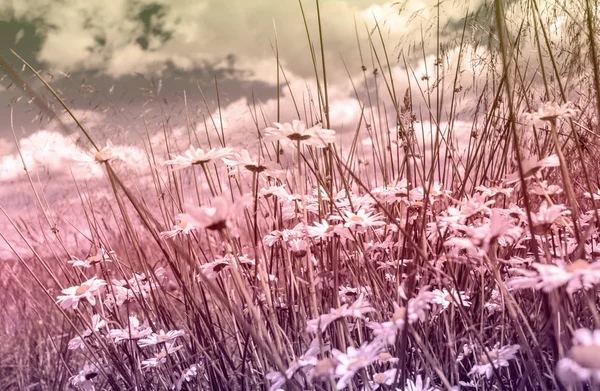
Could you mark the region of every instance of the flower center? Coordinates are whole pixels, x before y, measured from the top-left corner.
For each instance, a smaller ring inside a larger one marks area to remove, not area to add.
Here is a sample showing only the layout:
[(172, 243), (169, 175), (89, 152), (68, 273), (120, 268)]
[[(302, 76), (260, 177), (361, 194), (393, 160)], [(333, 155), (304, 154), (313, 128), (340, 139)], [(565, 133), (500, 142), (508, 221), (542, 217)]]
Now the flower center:
[(227, 221), (225, 220), (219, 220), (221, 221), (217, 221), (207, 226), (206, 229), (211, 230), (223, 230), (227, 228)]
[(298, 133), (294, 133), (289, 135), (288, 134), (287, 138), (294, 141), (303, 141), (307, 140), (311, 138), (311, 136), (306, 134), (305, 135)]
[[(488, 351), (487, 354), (488, 355), (484, 354), (480, 357), (480, 361), (484, 364), (489, 364), (491, 359), (491, 361), (495, 361), (497, 358), (498, 357), (497, 352), (493, 351)], [(488, 358), (489, 356), (489, 360)]]
[(589, 369), (600, 370), (600, 345), (579, 345), (572, 347), (569, 353), (570, 358), (577, 363), (582, 366)]
[(394, 323), (395, 323), (401, 320), (404, 320), (406, 315), (406, 308), (404, 307), (400, 307), (394, 312), (393, 319)]
[(363, 222), (364, 220), (361, 216), (355, 215), (351, 217), (350, 220), (354, 222)]
[(577, 271), (581, 271), (588, 270), (590, 267), (589, 263), (582, 259), (579, 259), (574, 262), (570, 264), (566, 267), (566, 271), (570, 273), (573, 273)]
[(331, 358), (325, 358), (321, 360), (320, 360), (314, 368), (314, 374), (318, 377), (327, 375), (332, 372), (335, 367), (335, 364)]
[(249, 164), (244, 166), (248, 171), (255, 173), (260, 173), (267, 170), (267, 167), (263, 166), (264, 165), (253, 164)]
[(373, 376), (373, 382), (376, 384), (383, 384), (386, 380), (387, 376), (383, 373), (378, 373)]
[(87, 284), (83, 284), (77, 288), (75, 292), (75, 295), (79, 296), (85, 294), (91, 287), (91, 286)]
[(186, 221), (182, 221), (176, 226), (178, 226), (183, 229), (184, 229), (188, 226), (188, 222)]

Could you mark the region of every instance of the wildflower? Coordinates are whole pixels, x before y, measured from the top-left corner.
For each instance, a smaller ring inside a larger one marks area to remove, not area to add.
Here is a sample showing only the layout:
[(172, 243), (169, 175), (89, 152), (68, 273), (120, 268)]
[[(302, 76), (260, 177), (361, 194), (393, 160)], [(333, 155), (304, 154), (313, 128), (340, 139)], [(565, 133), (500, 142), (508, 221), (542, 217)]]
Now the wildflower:
[(600, 384), (600, 329), (592, 330), (583, 328), (575, 331), (572, 341), (574, 346), (567, 352), (567, 357), (562, 358), (558, 363), (556, 369), (556, 373), (560, 380), (568, 384), (574, 385), (578, 382), (586, 382), (590, 381), (595, 384)]
[(328, 129), (323, 129), (320, 124), (307, 129), (305, 123), (296, 119), (291, 123), (274, 123), (275, 128), (271, 127), (265, 129), (264, 141), (283, 141), (287, 144), (300, 142), (304, 144), (321, 148), (327, 147), (327, 144), (335, 142), (335, 131)]
[(527, 121), (555, 121), (559, 118), (567, 119), (570, 118), (575, 118), (578, 114), (577, 110), (573, 108), (573, 104), (570, 102), (560, 105), (555, 102), (546, 102), (539, 107), (537, 112), (529, 113), (524, 114)]
[(308, 320), (306, 331), (314, 333), (320, 329), (322, 333), (331, 323), (338, 319), (349, 316), (357, 318), (364, 318), (363, 314), (375, 311), (369, 304), (362, 294), (361, 294), (352, 305), (344, 304), (340, 307), (336, 309), (331, 309), (329, 314), (323, 314), (316, 319)]
[(243, 196), (234, 202), (231, 201), (230, 198), (223, 196), (218, 196), (212, 199), (212, 206), (203, 206), (199, 207), (191, 206), (187, 207), (187, 213), (181, 214), (181, 218), (200, 228), (210, 230), (222, 230), (233, 227), (232, 221), (242, 212), (244, 207), (249, 203), (249, 196)]
[(433, 391), (437, 389), (434, 387), (429, 387), (430, 379), (426, 377), (424, 382), (421, 376), (422, 375), (416, 375), (414, 383), (412, 380), (408, 379), (403, 391)]
[(68, 349), (71, 350), (77, 349), (84, 346), (83, 340), (88, 337), (92, 335), (94, 331), (97, 332), (102, 328), (106, 326), (106, 322), (97, 314), (92, 315), (92, 327), (87, 329), (78, 336), (70, 340), (68, 344)]
[(219, 149), (213, 148), (205, 153), (203, 149), (191, 147), (185, 152), (185, 156), (176, 156), (174, 159), (165, 161), (165, 164), (171, 166), (176, 170), (178, 170), (196, 165), (205, 164), (218, 159), (229, 157), (234, 151), (230, 148), (223, 148)]
[(532, 288), (546, 292), (550, 292), (566, 284), (566, 289), (567, 293), (571, 294), (581, 289), (590, 289), (595, 285), (600, 284), (600, 262), (589, 263), (582, 259), (578, 260), (568, 264), (561, 260), (557, 260), (555, 265), (534, 263), (531, 265), (537, 272), (519, 269), (513, 269), (522, 276), (514, 277), (507, 282), (508, 287), (517, 289)]
[(224, 259), (217, 259), (215, 261), (201, 265), (201, 272), (209, 279), (215, 279), (221, 271), (229, 269), (230, 265), (230, 262)]
[(333, 220), (334, 219), (346, 220), (344, 226), (348, 228), (358, 228), (359, 230), (363, 230), (369, 227), (374, 227), (378, 226), (385, 225), (385, 221), (382, 221), (382, 216), (378, 214), (373, 215), (373, 212), (370, 212), (364, 209), (360, 209), (355, 213), (348, 211), (344, 211), (344, 217), (336, 216), (332, 216)]
[(222, 159), (224, 163), (232, 168), (230, 174), (242, 173), (246, 172), (259, 175), (268, 178), (270, 177), (275, 178), (285, 178), (285, 173), (278, 166), (270, 162), (251, 157), (248, 151), (244, 149), (239, 154), (235, 153), (228, 157)]
[(286, 371), (285, 374), (288, 379), (291, 379), (294, 374), (299, 370), (306, 367), (313, 367), (317, 365), (319, 361), (317, 356), (320, 352), (320, 345), (319, 338), (314, 338), (305, 353), (292, 362), (292, 363)]
[[(446, 196), (450, 196), (452, 192), (448, 190), (443, 190), (443, 187), (441, 183), (435, 182), (429, 187), (429, 202), (430, 204), (434, 202), (436, 198)], [(425, 190), (428, 186), (427, 184), (424, 186), (419, 186), (413, 189), (409, 193), (409, 198), (411, 202), (418, 202), (423, 200), (425, 196)]]
[(184, 336), (185, 332), (182, 330), (172, 330), (166, 333), (161, 329), (158, 334), (154, 333), (149, 336), (150, 337), (140, 339), (138, 342), (138, 346), (143, 347), (156, 345), (169, 342), (175, 340), (176, 338)]
[(91, 391), (95, 390), (94, 383), (91, 381), (98, 376), (100, 372), (100, 368), (95, 364), (90, 364), (86, 363), (83, 368), (78, 374), (74, 376), (69, 379), (71, 383), (74, 387), (79, 387), (85, 391)]
[(190, 382), (196, 378), (198, 371), (198, 365), (193, 363), (190, 367), (183, 370), (181, 376), (178, 377), (175, 383), (175, 390), (179, 391), (180, 390), (181, 390), (183, 386), (183, 382)]
[(169, 355), (174, 353), (183, 348), (183, 346), (175, 346), (171, 343), (166, 343), (157, 354), (153, 357), (142, 361), (142, 367), (143, 369), (158, 367), (165, 363)]
[(62, 290), (63, 295), (58, 296), (57, 302), (62, 308), (66, 309), (70, 308), (77, 309), (80, 300), (85, 299), (92, 305), (95, 305), (96, 301), (94, 296), (101, 291), (106, 284), (104, 280), (95, 279), (98, 277), (93, 277), (79, 286), (75, 286)]
[(344, 353), (336, 349), (332, 349), (332, 357), (336, 360), (337, 364), (335, 371), (336, 376), (341, 376), (337, 383), (337, 389), (344, 389), (358, 371), (370, 365), (377, 360), (378, 355), (383, 349), (379, 343), (376, 342), (371, 344), (365, 343), (360, 348), (355, 348), (351, 346), (347, 348), (347, 352)]
[(450, 304), (457, 305), (455, 306), (462, 305), (468, 307), (471, 305), (469, 297), (466, 293), (461, 291), (457, 292), (453, 287), (451, 291), (449, 291), (445, 288), (441, 290), (435, 290), (431, 292), (434, 296), (431, 301), (432, 302), (441, 306), (442, 306), (442, 311), (447, 309)]
[(119, 157), (114, 150), (111, 142), (107, 140), (107, 145), (101, 149), (91, 155), (81, 154), (73, 159), (79, 162), (86, 164), (102, 164)]
[(145, 320), (142, 325), (135, 315), (129, 317), (129, 325), (121, 329), (111, 329), (109, 332), (109, 336), (114, 339), (115, 343), (126, 340), (134, 340), (143, 338), (148, 336), (152, 334), (152, 329)]
[(179, 220), (179, 223), (175, 224), (172, 230), (164, 231), (160, 232), (160, 236), (166, 239), (175, 237), (180, 234), (188, 235), (192, 230), (196, 228), (196, 226), (185, 219), (185, 216), (182, 214), (180, 214), (175, 217)]
[(367, 323), (367, 327), (373, 330), (373, 333), (376, 339), (388, 344), (394, 344), (398, 331), (404, 329), (406, 319), (410, 325), (419, 320), (424, 322), (426, 315), (426, 310), (430, 309), (430, 303), (436, 295), (432, 292), (429, 292), (426, 286), (420, 290), (418, 295), (410, 299), (406, 307), (402, 307), (395, 303), (393, 304), (394, 312), (390, 320), (382, 323), (374, 322)]
[(480, 191), (483, 196), (487, 198), (496, 196), (498, 194), (504, 194), (506, 197), (510, 197), (513, 192), (514, 192), (514, 188), (504, 188), (500, 186), (493, 186), (489, 187), (489, 188), (482, 185), (475, 187), (475, 190)]
[[(555, 167), (561, 166), (557, 155), (553, 154), (543, 159), (538, 161), (535, 157), (531, 157), (528, 159), (522, 162), (523, 178), (526, 179), (530, 178), (534, 176), (538, 176), (544, 168)], [(512, 173), (507, 175), (504, 179), (505, 184), (517, 183), (520, 179), (519, 169)]]
[(102, 262), (111, 262), (111, 255), (114, 256), (114, 251), (106, 252), (103, 247), (100, 247), (94, 256), (87, 257), (84, 261), (72, 256), (70, 261), (67, 261), (74, 267), (83, 267), (88, 268), (94, 265), (98, 264)]
[(480, 358), (480, 363), (473, 366), (469, 373), (469, 376), (476, 374), (481, 376), (485, 375), (489, 379), (491, 378), (494, 370), (494, 368), (505, 367), (509, 366), (509, 360), (514, 359), (517, 352), (521, 347), (518, 345), (508, 345), (498, 349), (498, 343), (493, 350), (488, 350), (487, 354), (483, 354)]
[(408, 196), (408, 191), (407, 187), (408, 185), (407, 180), (408, 179), (404, 178), (395, 184), (389, 184), (385, 186), (374, 189), (371, 192), (378, 198), (383, 202), (387, 202), (391, 203), (403, 201), (407, 200)]
[(287, 380), (286, 376), (280, 372), (276, 371), (268, 373), (265, 376), (267, 380), (268, 380), (272, 383), (270, 389), (269, 387), (269, 391), (277, 391), (282, 390), (282, 386), (286, 385)]
[(587, 199), (588, 198), (595, 200), (595, 201), (600, 200), (600, 189), (599, 189), (595, 192), (597, 193), (584, 192), (583, 196), (584, 195)]
[(543, 181), (536, 182), (531, 185), (529, 189), (529, 193), (541, 196), (551, 196), (563, 193), (563, 190), (560, 186), (556, 185), (548, 185), (547, 181), (545, 180)]
[(549, 207), (545, 201), (540, 205), (538, 213), (532, 213), (531, 216), (534, 232), (539, 233), (546, 233), (551, 227), (554, 222), (561, 217), (570, 215), (570, 211), (563, 205), (553, 205)]
[(370, 381), (371, 389), (376, 389), (382, 385), (391, 386), (396, 378), (397, 376), (397, 368), (393, 368), (379, 373), (375, 373), (372, 377), (372, 381)]
[(315, 222), (311, 225), (307, 226), (308, 235), (315, 239), (323, 240), (337, 236), (341, 237), (344, 240), (354, 240), (352, 235), (344, 225), (338, 224), (330, 225), (327, 221), (323, 219), (321, 223)]

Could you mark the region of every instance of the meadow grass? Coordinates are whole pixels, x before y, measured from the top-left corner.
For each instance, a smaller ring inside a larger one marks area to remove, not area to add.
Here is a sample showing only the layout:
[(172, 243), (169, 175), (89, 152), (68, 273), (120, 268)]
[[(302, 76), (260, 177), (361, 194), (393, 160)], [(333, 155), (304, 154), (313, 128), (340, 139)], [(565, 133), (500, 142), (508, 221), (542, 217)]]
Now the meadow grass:
[[(47, 82), (21, 58), (73, 120), (94, 150), (86, 162), (102, 168), (105, 180), (93, 185), (76, 181), (76, 198), (85, 226), (74, 226), (82, 243), (75, 250), (65, 236), (63, 219), (29, 170), (25, 170), (39, 213), (39, 221), (23, 221), (0, 205), (12, 231), (0, 233), (15, 256), (1, 266), (3, 314), (0, 318), (0, 389), (237, 390), (453, 390), (458, 389), (505, 390), (592, 389), (600, 385), (600, 320), (597, 287), (600, 283), (598, 236), (598, 122), (600, 86), (597, 58), (598, 6), (588, 0), (575, 10), (556, 4), (553, 12), (565, 20), (564, 35), (582, 44), (574, 51), (563, 50), (552, 42), (544, 9), (535, 0), (509, 5), (523, 8), (523, 21), (508, 21), (504, 1), (479, 10), (489, 25), (471, 26), (492, 29), (484, 58), (476, 50), (479, 40), (466, 34), (473, 17), (466, 18), (452, 58), (441, 40), (445, 28), (438, 23), (429, 34), (436, 39), (436, 57), (430, 61), (421, 42), (423, 60), (433, 72), (419, 74), (408, 64), (418, 46), (397, 56), (407, 74), (398, 75), (380, 24), (368, 31), (368, 48), (363, 47), (356, 28), (363, 78), (353, 89), (361, 113), (350, 143), (338, 144), (332, 124), (321, 19), (313, 32), (301, 4), (317, 84), (308, 101), (291, 97), (297, 118), (281, 118), (278, 93), (277, 117), (270, 120), (259, 104), (252, 106), (257, 138), (254, 149), (227, 145), (220, 107), (205, 122), (204, 136), (186, 117), (188, 149), (180, 150), (165, 127), (160, 152), (147, 137), (143, 142), (148, 183), (139, 183), (119, 159), (116, 147), (96, 141)], [(276, 81), (287, 80), (275, 42)], [(466, 63), (477, 69), (472, 85), (463, 84)], [(472, 98), (467, 125), (461, 107), (467, 97)], [(28, 83), (15, 71), (11, 76), (23, 87)], [(399, 92), (400, 76), (409, 87)], [(534, 59), (522, 57), (533, 46)]]

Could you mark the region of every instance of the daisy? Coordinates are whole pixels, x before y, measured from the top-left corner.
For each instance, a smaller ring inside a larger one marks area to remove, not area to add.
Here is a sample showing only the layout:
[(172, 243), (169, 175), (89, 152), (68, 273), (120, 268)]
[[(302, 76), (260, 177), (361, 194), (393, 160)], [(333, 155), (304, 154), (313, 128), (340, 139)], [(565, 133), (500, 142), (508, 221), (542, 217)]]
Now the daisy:
[(239, 153), (235, 153), (228, 157), (222, 159), (226, 165), (232, 167), (230, 174), (247, 173), (257, 174), (265, 178), (276, 178), (285, 179), (285, 172), (279, 168), (276, 164), (255, 157), (251, 157), (248, 151), (245, 149)]
[(96, 301), (94, 296), (102, 290), (106, 284), (105, 280), (100, 280), (93, 276), (92, 278), (78, 286), (75, 286), (62, 290), (63, 295), (58, 296), (57, 302), (62, 308), (66, 309), (70, 308), (77, 309), (80, 300), (85, 299), (92, 305), (95, 305)]
[(560, 186), (556, 185), (548, 185), (547, 181), (545, 180), (543, 181), (536, 182), (531, 185), (529, 189), (529, 193), (541, 196), (551, 196), (560, 194), (564, 191)]
[(85, 391), (91, 391), (95, 390), (94, 383), (91, 381), (98, 376), (100, 372), (100, 368), (95, 364), (90, 364), (86, 363), (81, 371), (76, 375), (70, 378), (69, 380), (74, 387), (79, 387)]
[(102, 328), (106, 326), (106, 322), (97, 314), (93, 314), (91, 321), (92, 327), (87, 329), (78, 336), (70, 340), (68, 344), (68, 349), (71, 350), (77, 349), (82, 347), (85, 345), (83, 340), (93, 334), (94, 331), (97, 332)]
[[(556, 167), (561, 166), (557, 155), (553, 154), (543, 159), (538, 161), (535, 157), (531, 157), (523, 161), (522, 162), (523, 176), (525, 180), (534, 176), (538, 176), (544, 168), (552, 167)], [(510, 184), (518, 182), (520, 179), (519, 169), (507, 175), (504, 179), (504, 184)]]
[(330, 217), (333, 219), (339, 219), (345, 221), (344, 226), (351, 229), (358, 229), (362, 231), (367, 228), (380, 226), (386, 224), (382, 220), (383, 218), (381, 214), (375, 214), (374, 216), (372, 211), (368, 211), (364, 209), (360, 209), (355, 213), (348, 211), (344, 211), (344, 217), (336, 216)]
[(371, 192), (373, 194), (379, 199), (383, 202), (387, 202), (392, 203), (397, 202), (406, 201), (408, 197), (407, 180), (408, 179), (404, 178), (395, 184), (389, 184), (385, 186), (373, 189)]
[(539, 107), (537, 112), (530, 113), (526, 113), (524, 117), (528, 121), (532, 122), (539, 121), (555, 121), (559, 118), (567, 119), (570, 118), (575, 118), (578, 114), (577, 110), (573, 108), (573, 104), (570, 102), (560, 105), (556, 102), (546, 102)]
[(589, 263), (582, 259), (576, 261), (568, 264), (561, 260), (557, 260), (555, 264), (546, 264), (532, 263), (532, 267), (538, 272), (522, 269), (512, 269), (521, 275), (514, 277), (507, 282), (508, 287), (516, 289), (531, 288), (548, 292), (565, 285), (567, 293), (571, 294), (582, 289), (589, 289), (596, 285), (600, 284), (600, 262)]
[(157, 354), (153, 357), (142, 361), (142, 369), (154, 368), (158, 367), (165, 363), (169, 355), (174, 353), (183, 348), (183, 346), (175, 346), (171, 343), (166, 343)]
[(73, 267), (83, 267), (88, 268), (93, 265), (98, 264), (102, 262), (112, 262), (111, 256), (114, 256), (114, 251), (106, 252), (103, 247), (100, 247), (95, 255), (89, 257), (84, 260), (81, 260), (73, 256), (70, 258), (72, 258), (68, 263), (72, 264)]
[(138, 340), (138, 346), (143, 347), (152, 346), (160, 344), (169, 342), (175, 340), (176, 338), (184, 336), (185, 334), (184, 330), (171, 330), (166, 333), (161, 329), (158, 334), (154, 333), (147, 337), (142, 339)]
[(93, 151), (93, 155), (80, 154), (73, 159), (79, 162), (86, 164), (102, 164), (119, 157), (113, 148), (112, 144), (109, 139), (109, 141), (107, 141), (107, 145), (98, 151), (94, 152)]
[(249, 196), (243, 195), (233, 203), (229, 197), (223, 196), (218, 196), (212, 199), (212, 205), (198, 207), (190, 205), (187, 209), (187, 213), (181, 214), (181, 218), (200, 228), (210, 230), (222, 230), (228, 228), (232, 228), (234, 219), (240, 215), (243, 211), (244, 207), (251, 201)]
[(548, 231), (557, 219), (561, 218), (561, 217), (570, 215), (570, 211), (563, 205), (556, 205), (548, 206), (545, 200), (540, 206), (538, 213), (532, 213), (531, 216), (532, 221), (534, 230), (536, 232), (544, 233)]
[(597, 193), (584, 192), (583, 196), (584, 195), (587, 199), (588, 198), (595, 200), (600, 200), (600, 189), (599, 189), (595, 192)]
[(340, 307), (336, 309), (331, 309), (329, 314), (323, 314), (316, 319), (308, 320), (306, 331), (309, 332), (314, 333), (319, 330), (322, 332), (333, 322), (338, 319), (345, 317), (364, 318), (364, 314), (376, 311), (369, 304), (362, 294), (361, 294), (352, 305), (344, 304)]
[(336, 349), (332, 349), (332, 355), (337, 364), (335, 371), (335, 374), (340, 377), (337, 383), (337, 389), (344, 389), (358, 371), (369, 366), (377, 360), (379, 354), (383, 349), (382, 345), (376, 342), (371, 344), (365, 343), (360, 348), (355, 348), (351, 346), (347, 348), (347, 352), (344, 353)]
[(492, 350), (488, 350), (486, 354), (481, 355), (480, 359), (480, 363), (473, 366), (469, 373), (469, 376), (476, 375), (485, 376), (489, 379), (491, 378), (494, 370), (494, 368), (505, 367), (509, 366), (509, 360), (514, 359), (517, 352), (521, 347), (518, 345), (508, 345), (498, 349), (498, 343)]
[(391, 386), (394, 382), (397, 376), (397, 368), (392, 368), (384, 372), (376, 373), (372, 376), (372, 381), (369, 382), (372, 390), (378, 389), (382, 385)]
[(169, 239), (181, 234), (189, 235), (188, 234), (197, 227), (193, 224), (186, 220), (184, 214), (177, 214), (176, 219), (180, 221), (172, 227), (174, 228), (171, 230), (160, 232), (159, 236), (164, 237), (162, 238)]
[(205, 153), (203, 149), (191, 147), (186, 151), (184, 156), (176, 156), (174, 159), (165, 161), (166, 165), (172, 166), (174, 170), (178, 170), (197, 165), (205, 164), (215, 160), (225, 158), (231, 155), (234, 151), (230, 148), (220, 148), (222, 149), (213, 148)]
[(450, 304), (457, 306), (462, 305), (468, 308), (471, 304), (469, 300), (469, 296), (463, 291), (457, 292), (453, 287), (451, 291), (449, 291), (445, 288), (441, 290), (435, 290), (431, 292), (434, 296), (431, 301), (432, 302), (441, 306), (442, 307), (441, 311), (446, 310)]
[(407, 379), (407, 383), (403, 389), (403, 391), (433, 391), (438, 390), (434, 387), (429, 387), (430, 382), (430, 378), (425, 378), (424, 382), (421, 376), (422, 375), (416, 375), (414, 383), (411, 379)]
[(591, 382), (595, 384), (600, 384), (600, 329), (592, 330), (583, 328), (575, 331), (572, 341), (573, 345), (565, 357), (558, 362), (556, 370), (557, 375), (561, 381), (573, 385), (579, 382)]
[(510, 197), (513, 192), (514, 192), (514, 188), (504, 188), (500, 186), (493, 186), (489, 187), (489, 188), (482, 185), (475, 187), (475, 190), (479, 191), (483, 196), (487, 197), (487, 198), (496, 196), (498, 194), (503, 194), (507, 197)]
[(274, 123), (275, 127), (270, 127), (265, 129), (264, 141), (285, 141), (285, 144), (297, 143), (300, 142), (304, 144), (320, 148), (325, 148), (330, 143), (335, 143), (335, 131), (328, 129), (323, 129), (320, 124), (307, 129), (305, 123), (296, 119), (291, 123)]
[(135, 340), (143, 338), (148, 336), (152, 334), (152, 329), (145, 320), (142, 325), (136, 316), (134, 315), (129, 317), (129, 325), (121, 329), (112, 329), (109, 331), (109, 335), (114, 341), (116, 343), (126, 340)]

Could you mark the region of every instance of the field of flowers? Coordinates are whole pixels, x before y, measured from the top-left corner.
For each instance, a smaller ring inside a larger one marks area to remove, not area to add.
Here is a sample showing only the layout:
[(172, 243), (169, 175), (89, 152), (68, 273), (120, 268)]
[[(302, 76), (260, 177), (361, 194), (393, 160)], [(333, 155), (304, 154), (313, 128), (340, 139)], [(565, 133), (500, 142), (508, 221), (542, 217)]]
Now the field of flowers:
[[(469, 132), (453, 128), (463, 87), (458, 85), (460, 66), (444, 68), (443, 55), (434, 60), (435, 73), (417, 77), (414, 87), (397, 92), (387, 58), (372, 41), (375, 63), (363, 69), (365, 90), (355, 92), (362, 113), (350, 142), (340, 143), (340, 134), (331, 129), (325, 83), (296, 117), (257, 124), (249, 148), (227, 145), (217, 118), (201, 142), (200, 130), (189, 128), (187, 148), (180, 149), (165, 131), (161, 152), (144, 142), (148, 179), (141, 185), (124, 167), (118, 144), (100, 144), (81, 126), (94, 152), (78, 158), (78, 163), (102, 170), (105, 179), (91, 187), (81, 180), (71, 196), (84, 217), (87, 227), (70, 227), (80, 235), (75, 250), (55, 223), (61, 219), (28, 171), (32, 195), (41, 208), (39, 221), (23, 222), (0, 205), (0, 211), (22, 244), (17, 250), (0, 230), (15, 257), (1, 271), (3, 314), (0, 323), (0, 389), (161, 390), (585, 390), (600, 387), (600, 215), (598, 120), (600, 85), (597, 54), (598, 6), (585, 1), (578, 14), (571, 14), (592, 54), (577, 75), (570, 74), (572, 57), (549, 42), (542, 15), (531, 1), (529, 38), (537, 45), (538, 67), (531, 77), (521, 56), (519, 39), (503, 16), (503, 2), (497, 0), (488, 12), (497, 35), (487, 69), (485, 87), (472, 85), (478, 101)], [(378, 94), (387, 89), (393, 113), (381, 113)], [(37, 224), (45, 234), (36, 242), (28, 227)], [(452, 100), (448, 114), (440, 110), (441, 100)], [(428, 113), (415, 110), (417, 100), (424, 100)], [(461, 41), (459, 53), (468, 53), (469, 42)], [(454, 78), (453, 86), (439, 81)]]

